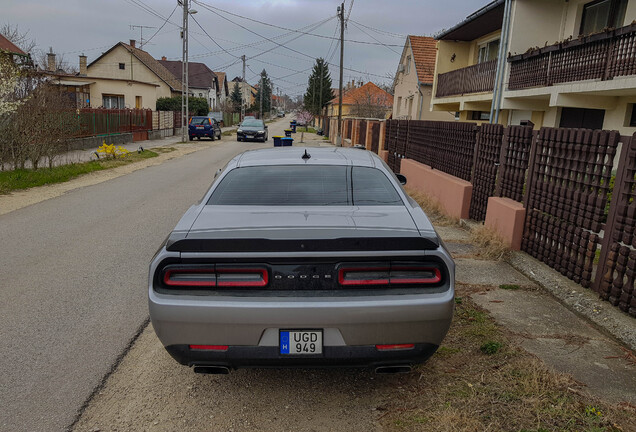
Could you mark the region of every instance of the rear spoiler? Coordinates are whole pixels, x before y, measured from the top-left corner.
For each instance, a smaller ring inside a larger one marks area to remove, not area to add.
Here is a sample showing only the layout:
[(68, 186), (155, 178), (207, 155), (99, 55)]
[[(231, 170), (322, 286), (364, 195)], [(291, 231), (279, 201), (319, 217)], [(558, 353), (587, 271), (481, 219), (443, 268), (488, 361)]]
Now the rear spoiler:
[(346, 252), (351, 251), (385, 251), (408, 250), (435, 250), (440, 246), (436, 240), (419, 237), (366, 237), (364, 238), (344, 238), (299, 240), (295, 239), (285, 240), (275, 240), (259, 238), (188, 239), (183, 239), (167, 242), (166, 247), (167, 251), (188, 252), (317, 252), (340, 251)]

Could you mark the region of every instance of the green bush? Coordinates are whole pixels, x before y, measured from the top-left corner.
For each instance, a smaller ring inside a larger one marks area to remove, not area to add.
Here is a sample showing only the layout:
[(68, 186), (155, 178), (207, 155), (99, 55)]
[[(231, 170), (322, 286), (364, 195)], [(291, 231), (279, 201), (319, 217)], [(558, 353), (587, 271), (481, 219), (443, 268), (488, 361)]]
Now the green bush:
[[(157, 99), (156, 108), (159, 111), (181, 111), (181, 107), (182, 101), (181, 97), (164, 97)], [(194, 115), (203, 116), (208, 114), (209, 110), (209, 106), (205, 98), (190, 97), (188, 100), (189, 112)]]

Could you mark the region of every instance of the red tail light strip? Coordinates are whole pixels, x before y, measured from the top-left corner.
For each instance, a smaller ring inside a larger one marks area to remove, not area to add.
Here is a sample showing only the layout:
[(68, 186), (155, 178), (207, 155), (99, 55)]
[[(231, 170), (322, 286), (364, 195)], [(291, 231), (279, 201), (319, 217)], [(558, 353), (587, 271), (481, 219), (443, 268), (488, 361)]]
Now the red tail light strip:
[(268, 285), (268, 273), (267, 269), (261, 268), (225, 268), (215, 269), (214, 267), (206, 268), (187, 267), (185, 268), (168, 268), (164, 270), (163, 282), (166, 286), (173, 287), (263, 287)]
[(413, 344), (391, 344), (387, 345), (376, 345), (376, 349), (379, 351), (388, 351), (403, 350), (407, 350), (412, 349), (416, 346)]
[[(340, 268), (338, 274), (339, 283), (344, 286), (367, 285), (411, 284), (435, 284), (440, 282), (442, 278), (440, 269), (436, 267), (401, 267), (386, 267), (364, 268), (359, 267), (345, 268)], [(393, 275), (393, 272), (401, 272), (399, 271), (414, 272), (423, 272), (432, 273), (432, 277), (421, 277), (414, 274), (413, 277), (405, 276)], [(354, 279), (355, 275), (361, 273), (377, 273), (379, 274), (386, 273), (386, 277), (366, 278)]]
[(189, 348), (193, 350), (219, 351), (222, 352), (227, 351), (229, 347), (228, 346), (220, 345), (189, 345)]

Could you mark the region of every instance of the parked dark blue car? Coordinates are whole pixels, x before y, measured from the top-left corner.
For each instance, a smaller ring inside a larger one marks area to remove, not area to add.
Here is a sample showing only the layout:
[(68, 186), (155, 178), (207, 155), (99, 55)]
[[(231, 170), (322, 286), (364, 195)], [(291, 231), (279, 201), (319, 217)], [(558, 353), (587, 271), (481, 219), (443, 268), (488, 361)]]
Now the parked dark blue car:
[(195, 116), (190, 118), (189, 125), (189, 139), (193, 140), (195, 136), (199, 139), (202, 137), (208, 137), (212, 140), (221, 139), (221, 129), (217, 121), (213, 118), (205, 116)]

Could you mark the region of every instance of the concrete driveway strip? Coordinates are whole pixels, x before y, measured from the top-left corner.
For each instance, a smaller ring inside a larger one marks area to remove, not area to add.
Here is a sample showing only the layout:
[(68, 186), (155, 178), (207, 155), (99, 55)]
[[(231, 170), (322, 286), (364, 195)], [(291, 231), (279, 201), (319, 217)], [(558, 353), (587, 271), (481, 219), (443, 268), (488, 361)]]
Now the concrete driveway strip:
[(224, 137), (225, 143), (99, 184), (70, 191), (64, 195), (0, 216), (0, 237), (2, 241), (0, 263), (0, 431), (62, 431), (73, 422), (79, 410), (147, 319), (147, 267), (153, 254), (187, 208), (202, 197), (213, 178), (214, 172), (240, 151), (273, 144), (238, 143), (231, 137)]

